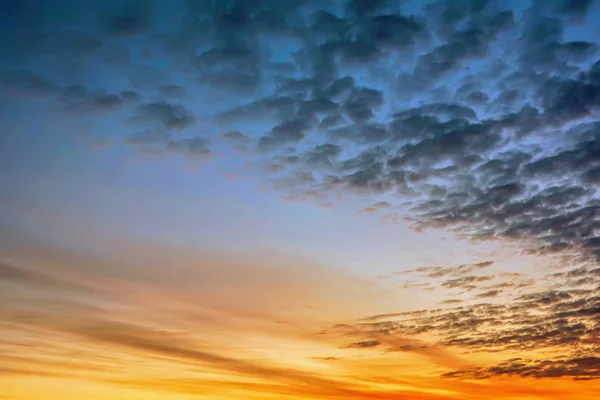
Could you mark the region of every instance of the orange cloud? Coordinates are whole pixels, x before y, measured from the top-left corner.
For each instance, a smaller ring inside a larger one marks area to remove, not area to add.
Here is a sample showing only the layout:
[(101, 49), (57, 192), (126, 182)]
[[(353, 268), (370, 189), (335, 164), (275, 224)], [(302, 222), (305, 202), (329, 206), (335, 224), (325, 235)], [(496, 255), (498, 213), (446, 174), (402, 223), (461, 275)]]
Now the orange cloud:
[(519, 376), (474, 381), (441, 377), (446, 373), (467, 368), (475, 360), (424, 337), (420, 339), (385, 333), (387, 314), (374, 319), (360, 319), (393, 308), (400, 309), (406, 300), (373, 283), (301, 259), (275, 254), (260, 254), (238, 258), (216, 253), (121, 241), (106, 244), (114, 250), (102, 256), (52, 248), (14, 250), (0, 255), (0, 283), (1, 349), (0, 394), (19, 400), (81, 396), (91, 399), (136, 399), (140, 398), (182, 399), (190, 395), (209, 399), (342, 399), (410, 399), (415, 400), (488, 399), (492, 392), (497, 399), (564, 399), (575, 390), (590, 399), (598, 394), (598, 382), (555, 379), (537, 390), (527, 379)]

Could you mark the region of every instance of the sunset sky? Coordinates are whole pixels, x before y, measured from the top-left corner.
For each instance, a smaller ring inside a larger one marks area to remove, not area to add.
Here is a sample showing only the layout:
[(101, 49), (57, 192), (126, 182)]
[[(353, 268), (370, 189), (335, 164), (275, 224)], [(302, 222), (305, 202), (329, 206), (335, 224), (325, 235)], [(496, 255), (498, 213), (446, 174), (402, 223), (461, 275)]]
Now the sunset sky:
[(577, 0), (0, 0), (0, 400), (84, 399), (89, 400), (295, 399), (502, 400), (600, 399), (600, 44), (600, 1)]

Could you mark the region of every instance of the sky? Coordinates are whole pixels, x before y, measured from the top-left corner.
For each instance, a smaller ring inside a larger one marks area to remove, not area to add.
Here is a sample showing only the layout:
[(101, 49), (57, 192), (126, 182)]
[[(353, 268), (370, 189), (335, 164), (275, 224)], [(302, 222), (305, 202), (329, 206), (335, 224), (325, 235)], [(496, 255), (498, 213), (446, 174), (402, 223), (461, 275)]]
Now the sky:
[(517, 400), (600, 399), (600, 46), (600, 2), (589, 0), (500, 1), (488, 0), (0, 0), (0, 261), (0, 400), (83, 399), (95, 400), (288, 399)]

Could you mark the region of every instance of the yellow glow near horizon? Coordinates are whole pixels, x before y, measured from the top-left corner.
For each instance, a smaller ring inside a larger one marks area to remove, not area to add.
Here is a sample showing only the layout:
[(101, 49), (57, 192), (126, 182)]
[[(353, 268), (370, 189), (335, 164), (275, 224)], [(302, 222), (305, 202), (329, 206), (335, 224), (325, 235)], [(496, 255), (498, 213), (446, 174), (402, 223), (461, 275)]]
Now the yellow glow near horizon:
[[(546, 379), (541, 387), (528, 378), (498, 377), (485, 380), (453, 380), (439, 375), (471, 365), (493, 364), (515, 356), (544, 357), (545, 352), (466, 353), (450, 347), (430, 347), (435, 337), (425, 334), (416, 339), (361, 331), (360, 324), (332, 329), (336, 324), (354, 324), (364, 317), (394, 310), (400, 312), (415, 308), (404, 292), (388, 291), (375, 281), (359, 279), (346, 273), (292, 258), (273, 255), (243, 259), (205, 252), (198, 252), (153, 245), (127, 245), (112, 256), (101, 258), (80, 253), (49, 250), (38, 252), (17, 252), (3, 256), (6, 281), (1, 283), (0, 324), (1, 339), (0, 398), (17, 400), (66, 399), (74, 398), (135, 400), (140, 399), (332, 399), (336, 398), (436, 400), (493, 398), (515, 400), (567, 399), (573, 392), (590, 399), (600, 393), (600, 383), (587, 380), (585, 385), (569, 379)], [(378, 347), (359, 343), (376, 339)], [(386, 351), (382, 348), (406, 348), (406, 351)]]

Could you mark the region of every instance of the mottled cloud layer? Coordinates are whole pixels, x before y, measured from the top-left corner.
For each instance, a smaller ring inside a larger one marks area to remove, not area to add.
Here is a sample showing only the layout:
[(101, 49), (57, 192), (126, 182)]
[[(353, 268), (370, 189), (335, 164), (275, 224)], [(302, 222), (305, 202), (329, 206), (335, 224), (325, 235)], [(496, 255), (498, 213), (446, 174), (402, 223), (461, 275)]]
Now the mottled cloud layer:
[(417, 229), (440, 226), (480, 239), (503, 238), (526, 241), (533, 252), (570, 252), (595, 261), (598, 255), (598, 138), (597, 114), (600, 103), (600, 57), (589, 22), (596, 9), (594, 2), (537, 1), (514, 10), (500, 1), (440, 1), (407, 3), (348, 1), (327, 2), (296, 0), (282, 4), (273, 1), (173, 2), (108, 2), (96, 6), (65, 2), (24, 2), (4, 8), (5, 25), (2, 29), (14, 38), (2, 44), (3, 61), (0, 76), (4, 101), (17, 96), (53, 96), (63, 110), (79, 114), (113, 112), (134, 131), (121, 139), (143, 151), (178, 153), (201, 160), (211, 159), (216, 139), (224, 138), (248, 154), (273, 183), (292, 197), (324, 198), (341, 191), (358, 193), (377, 205), (366, 209), (413, 217)]
[[(525, 377), (570, 377), (581, 379), (598, 379), (599, 329), (597, 318), (600, 307), (600, 301), (595, 290), (570, 290), (541, 292), (519, 296), (509, 303), (495, 302), (478, 303), (473, 305), (379, 315), (365, 318), (354, 325), (343, 325), (332, 328), (332, 333), (340, 331), (347, 335), (359, 337), (368, 341), (356, 342), (349, 346), (358, 348), (369, 347), (380, 343), (367, 340), (372, 337), (401, 338), (418, 338), (423, 336), (437, 338), (430, 345), (412, 346), (388, 346), (384, 351), (422, 351), (430, 346), (433, 351), (451, 348), (470, 353), (535, 354), (537, 359), (513, 358), (491, 367), (460, 370), (446, 373), (446, 377), (478, 379), (501, 375), (513, 375)], [(476, 298), (496, 298), (497, 293), (486, 292)], [(539, 358), (542, 353), (546, 359)]]

